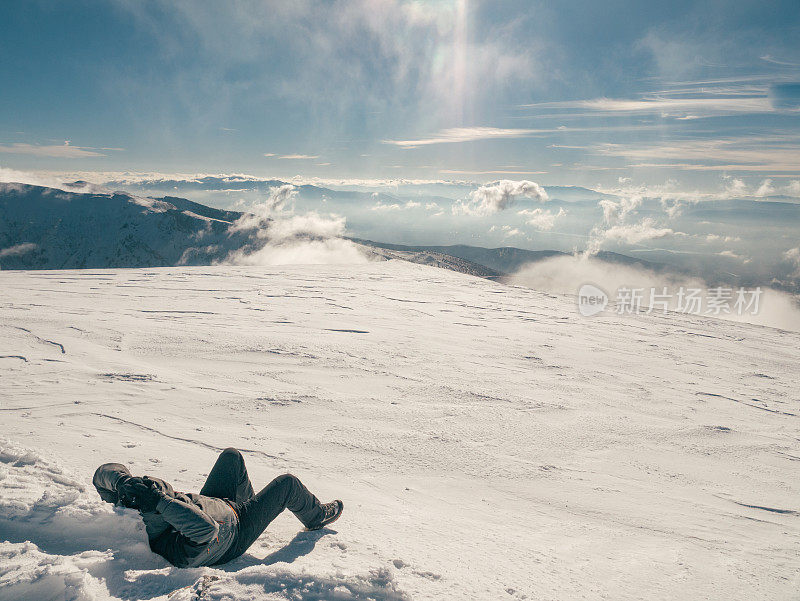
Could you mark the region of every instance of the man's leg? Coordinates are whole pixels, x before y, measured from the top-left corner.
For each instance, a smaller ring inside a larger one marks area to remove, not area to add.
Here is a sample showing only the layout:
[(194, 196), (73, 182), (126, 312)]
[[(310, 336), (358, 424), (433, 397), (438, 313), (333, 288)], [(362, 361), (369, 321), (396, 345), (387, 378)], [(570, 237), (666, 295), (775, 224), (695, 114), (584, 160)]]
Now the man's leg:
[(228, 499), (237, 503), (243, 503), (252, 497), (254, 493), (252, 485), (249, 479), (242, 455), (237, 449), (227, 448), (220, 454), (199, 494), (205, 496)]
[(324, 514), (319, 501), (294, 475), (285, 474), (275, 479), (261, 491), (249, 500), (238, 507), (240, 523), (239, 538), (237, 548), (241, 554), (260, 536), (269, 524), (285, 509), (290, 509), (305, 526), (311, 526), (319, 522)]

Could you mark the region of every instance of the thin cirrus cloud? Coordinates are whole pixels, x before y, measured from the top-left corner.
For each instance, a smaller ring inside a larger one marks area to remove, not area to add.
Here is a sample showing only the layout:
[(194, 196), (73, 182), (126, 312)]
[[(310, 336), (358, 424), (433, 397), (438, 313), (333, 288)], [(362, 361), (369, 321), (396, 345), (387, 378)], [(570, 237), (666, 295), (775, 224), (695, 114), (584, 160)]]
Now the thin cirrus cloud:
[(765, 89), (762, 93), (747, 95), (731, 91), (721, 92), (717, 95), (693, 98), (677, 97), (681, 94), (674, 94), (670, 97), (666, 96), (654, 96), (637, 99), (622, 99), (600, 98), (575, 101), (553, 102), (522, 105), (521, 108), (574, 109), (589, 111), (597, 116), (613, 114), (649, 114), (670, 115), (717, 116), (733, 114), (752, 114), (773, 112), (774, 108)]
[(481, 126), (477, 127), (457, 128), (444, 129), (426, 138), (406, 140), (382, 140), (382, 143), (396, 146), (406, 149), (411, 149), (434, 144), (449, 144), (498, 139), (508, 139), (546, 136), (551, 134), (627, 132), (654, 130), (661, 129), (658, 124), (634, 124), (629, 125), (594, 126), (590, 127), (573, 127), (561, 126), (554, 128), (542, 128), (538, 129), (524, 128), (498, 128)]
[(744, 171), (795, 172), (800, 170), (800, 139), (795, 137), (779, 136), (749, 137), (744, 136), (709, 140), (691, 140), (675, 144), (642, 145), (616, 144), (607, 143), (595, 147), (594, 152), (600, 155), (622, 157), (638, 163), (630, 166), (641, 167), (667, 167), (685, 170), (712, 171)]
[[(793, 111), (799, 107), (800, 85), (782, 78), (769, 80), (762, 76), (743, 77), (700, 81), (684, 81), (662, 82), (660, 88), (641, 93), (632, 98), (605, 97), (524, 104), (518, 108), (534, 111), (531, 116), (541, 118), (641, 115), (656, 115), (688, 119), (694, 118), (765, 114), (777, 111)], [(535, 114), (542, 109), (555, 112), (553, 114)]]
[(14, 143), (12, 144), (0, 144), (0, 153), (38, 156), (39, 157), (68, 158), (81, 158), (107, 156), (96, 150), (122, 150), (115, 148), (105, 148), (97, 149), (86, 147), (73, 146), (67, 143), (60, 145), (38, 145), (23, 143)]
[(497, 170), (472, 170), (450, 169), (440, 169), (438, 173), (450, 174), (473, 175), (526, 175), (543, 174), (548, 173), (545, 171), (508, 170), (499, 169)]
[(281, 159), (290, 160), (309, 160), (318, 159), (320, 155), (295, 154), (291, 154), (279, 155), (276, 153), (263, 153), (264, 157)]
[(451, 143), (460, 143), (480, 140), (528, 137), (542, 132), (544, 130), (517, 128), (500, 128), (480, 126), (478, 127), (464, 127), (443, 129), (427, 138), (404, 140), (383, 140), (382, 143), (398, 146), (404, 148), (412, 148), (429, 145)]

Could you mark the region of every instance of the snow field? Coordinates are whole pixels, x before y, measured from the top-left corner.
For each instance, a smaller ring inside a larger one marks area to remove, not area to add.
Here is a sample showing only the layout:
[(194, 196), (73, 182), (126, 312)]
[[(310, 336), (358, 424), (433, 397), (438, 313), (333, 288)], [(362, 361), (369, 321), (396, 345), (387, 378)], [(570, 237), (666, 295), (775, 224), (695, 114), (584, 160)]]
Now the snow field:
[[(756, 326), (681, 315), (582, 318), (571, 299), (416, 265), (392, 261), (357, 266), (220, 267), (0, 273), (0, 393), (4, 439), (0, 464), (0, 599), (675, 599), (791, 599), (798, 585), (798, 483), (800, 396), (796, 372), (800, 335)], [(220, 569), (177, 570), (149, 551), (135, 513), (102, 504), (89, 482), (97, 464), (121, 460), (135, 473), (159, 475), (181, 490), (197, 491), (220, 449), (242, 448), (256, 489), (281, 473), (293, 472), (324, 501), (342, 497), (346, 513), (331, 529), (306, 534), (290, 513), (280, 516), (248, 554)]]

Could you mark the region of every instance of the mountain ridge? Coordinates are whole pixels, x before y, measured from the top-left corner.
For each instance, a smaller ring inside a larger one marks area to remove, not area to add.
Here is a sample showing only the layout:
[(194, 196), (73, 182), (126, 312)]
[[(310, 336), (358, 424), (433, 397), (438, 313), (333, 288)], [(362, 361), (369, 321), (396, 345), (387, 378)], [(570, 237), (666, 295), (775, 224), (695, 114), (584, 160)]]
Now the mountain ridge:
[[(0, 269), (49, 269), (124, 268), (211, 264), (225, 261), (231, 252), (254, 248), (263, 241), (230, 226), (247, 213), (212, 207), (177, 196), (147, 197), (125, 192), (104, 192), (81, 181), (62, 189), (18, 183), (0, 183)], [(535, 251), (511, 247), (489, 249), (466, 245), (399, 245), (355, 238), (347, 238), (362, 247), (370, 257), (385, 260), (396, 259), (435, 266), (485, 278), (494, 279), (514, 272), (523, 265), (568, 253), (552, 250)], [(634, 264), (657, 270), (661, 265), (615, 253), (601, 252), (597, 258), (612, 263)]]

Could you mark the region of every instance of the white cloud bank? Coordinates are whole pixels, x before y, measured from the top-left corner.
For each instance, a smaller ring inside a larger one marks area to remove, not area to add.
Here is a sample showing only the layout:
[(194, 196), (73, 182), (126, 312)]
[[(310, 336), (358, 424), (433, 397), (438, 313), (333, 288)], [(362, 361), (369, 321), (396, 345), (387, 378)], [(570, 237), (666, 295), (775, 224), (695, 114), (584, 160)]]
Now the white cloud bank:
[(249, 235), (252, 244), (230, 252), (222, 264), (251, 265), (319, 264), (365, 263), (369, 260), (356, 244), (344, 238), (345, 230), (345, 217), (333, 215), (324, 216), (312, 211), (302, 215), (294, 215), (293, 202), (298, 192), (293, 185), (274, 186), (265, 202), (233, 223), (228, 230), (232, 233), (244, 233)]
[[(653, 288), (659, 295), (666, 286), (668, 294), (673, 295), (669, 302), (669, 310), (678, 310), (676, 295), (682, 286), (685, 290), (692, 288), (702, 290), (704, 295), (711, 286), (700, 279), (665, 273), (657, 273), (641, 267), (608, 263), (591, 256), (571, 255), (552, 258), (524, 266), (511, 277), (512, 282), (550, 293), (576, 295), (581, 286), (588, 283), (599, 287), (604, 290), (613, 304), (619, 288), (639, 289), (643, 291), (642, 309), (650, 306), (650, 292)], [(790, 295), (770, 288), (763, 288), (759, 303), (759, 311), (754, 315), (745, 311), (741, 316), (733, 311), (716, 315), (705, 315), (706, 306), (702, 304), (701, 315), (795, 331), (800, 331), (800, 311)], [(655, 305), (654, 312), (662, 312), (661, 306)], [(795, 249), (799, 259), (800, 249)], [(615, 311), (613, 306), (606, 311)]]
[(59, 174), (39, 173), (23, 171), (0, 167), (0, 183), (11, 184), (21, 184), (53, 188), (65, 191), (79, 193), (96, 193), (109, 192), (102, 186), (95, 183), (86, 182), (78, 185), (67, 183), (68, 179)]

